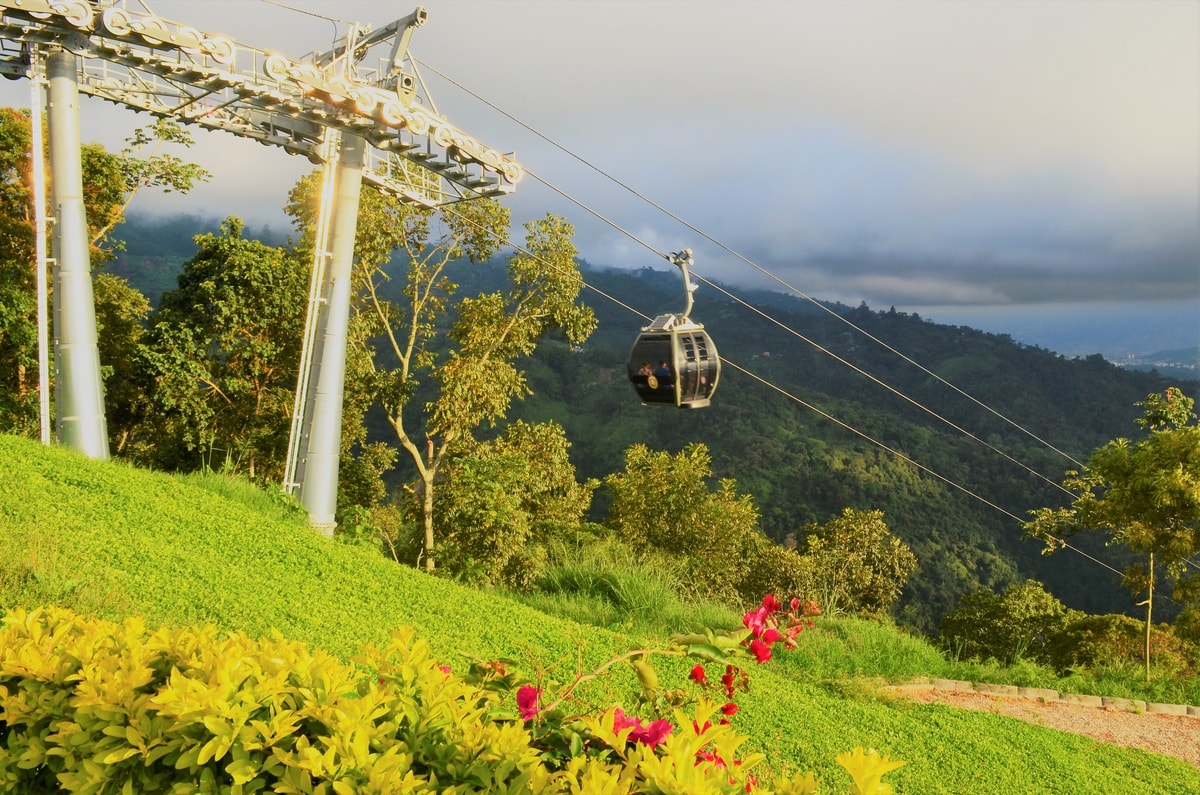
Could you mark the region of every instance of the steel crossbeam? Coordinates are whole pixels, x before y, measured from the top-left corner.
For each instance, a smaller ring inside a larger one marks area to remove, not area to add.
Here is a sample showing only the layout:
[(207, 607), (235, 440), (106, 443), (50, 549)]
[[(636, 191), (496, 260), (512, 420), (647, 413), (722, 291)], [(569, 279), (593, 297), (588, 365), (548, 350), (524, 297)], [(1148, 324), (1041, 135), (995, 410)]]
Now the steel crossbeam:
[[(379, 188), (411, 202), (431, 206), (511, 193), (524, 174), (517, 160), (479, 142), (421, 101), (414, 76), (401, 71), (411, 30), (425, 22), (423, 9), (374, 33), (365, 27), (351, 31), (335, 49), (299, 60), (114, 4), (33, 0), (0, 0), (0, 73), (23, 78), (29, 71), (28, 47), (61, 48), (78, 55), (82, 65), (77, 87), (81, 93), (184, 123), (220, 130), (280, 148), (319, 163), (322, 129), (331, 128), (363, 138), (368, 144), (363, 177)], [(374, 69), (362, 65), (370, 50), (388, 44), (388, 38), (397, 39), (391, 53)]]

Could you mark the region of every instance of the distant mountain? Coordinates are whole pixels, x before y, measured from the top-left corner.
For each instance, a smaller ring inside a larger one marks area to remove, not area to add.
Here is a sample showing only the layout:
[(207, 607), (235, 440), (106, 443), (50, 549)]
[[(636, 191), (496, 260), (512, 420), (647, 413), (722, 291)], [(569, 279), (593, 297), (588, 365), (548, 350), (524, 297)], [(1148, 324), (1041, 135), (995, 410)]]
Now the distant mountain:
[(1200, 304), (1194, 299), (1183, 298), (1175, 301), (1145, 302), (1048, 304), (1044, 305), (935, 307), (918, 308), (922, 315), (939, 323), (968, 326), (997, 333), (1007, 333), (1019, 342), (1043, 347), (1068, 356), (1086, 356), (1097, 353), (1118, 364), (1132, 357), (1144, 358), (1156, 351), (1200, 346)]

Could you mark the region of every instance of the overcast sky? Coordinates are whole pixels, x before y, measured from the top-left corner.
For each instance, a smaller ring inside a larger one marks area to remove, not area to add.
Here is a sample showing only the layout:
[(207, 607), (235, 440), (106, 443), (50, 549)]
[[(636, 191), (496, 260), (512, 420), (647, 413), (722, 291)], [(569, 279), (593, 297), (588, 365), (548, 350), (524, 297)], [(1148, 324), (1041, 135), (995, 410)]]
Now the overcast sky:
[[(1200, 311), (1200, 5), (1194, 0), (856, 0), (425, 0), (429, 23), (415, 32), (409, 51), (418, 58), (811, 296), (885, 308), (1131, 301), (1191, 302)], [(439, 111), (489, 146), (514, 153), (529, 169), (659, 250), (693, 247), (700, 273), (729, 281), (763, 283), (746, 264), (621, 188), (617, 188), (453, 85), (422, 71)], [(217, 175), (186, 207), (277, 224), (288, 188), (308, 163), (217, 133), (202, 133), (192, 156)], [(295, 57), (327, 47), (344, 26), (264, 0), (153, 1), (149, 4), (159, 16)], [(627, 236), (528, 178), (511, 201), (517, 222), (554, 210), (576, 223), (582, 256), (594, 264), (662, 267), (663, 262)], [(416, 8), (393, 0), (289, 0), (292, 8), (380, 26)], [(121, 136), (145, 117), (85, 106), (85, 137)], [(185, 203), (156, 198), (141, 208), (169, 212)]]

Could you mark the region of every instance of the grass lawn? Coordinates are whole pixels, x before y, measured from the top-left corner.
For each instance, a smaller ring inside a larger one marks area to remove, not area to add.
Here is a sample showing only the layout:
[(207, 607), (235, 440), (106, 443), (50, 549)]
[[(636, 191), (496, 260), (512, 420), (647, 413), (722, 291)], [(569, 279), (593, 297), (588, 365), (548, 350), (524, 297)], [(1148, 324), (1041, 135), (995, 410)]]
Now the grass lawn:
[[(365, 644), (382, 645), (392, 627), (411, 625), (454, 670), (464, 671), (470, 657), (509, 657), (562, 682), (580, 665), (591, 668), (641, 641), (634, 636), (550, 615), (513, 598), (466, 588), (398, 565), (369, 550), (335, 543), (308, 530), (301, 517), (281, 502), (219, 479), (167, 476), (113, 463), (88, 461), (72, 452), (0, 435), (0, 472), (6, 473), (0, 495), (0, 608), (55, 604), (113, 620), (140, 614), (151, 625), (211, 624), (257, 636), (278, 632), (348, 658)], [(821, 684), (826, 678), (888, 674), (874, 669), (896, 659), (904, 671), (945, 664), (926, 644), (886, 627), (865, 634), (831, 626), (802, 636), (799, 650), (751, 671), (751, 691), (742, 697), (734, 724), (776, 769), (815, 769), (829, 793), (843, 792), (850, 779), (833, 761), (836, 754), (862, 744), (909, 763), (888, 777), (900, 793), (1126, 793), (1200, 793), (1200, 771), (1170, 758), (1118, 748), (994, 715), (877, 699)], [(624, 668), (583, 693), (593, 703), (628, 702), (636, 684)], [(662, 681), (684, 683), (689, 664), (677, 659), (658, 666)], [(838, 665), (842, 657), (876, 662)]]

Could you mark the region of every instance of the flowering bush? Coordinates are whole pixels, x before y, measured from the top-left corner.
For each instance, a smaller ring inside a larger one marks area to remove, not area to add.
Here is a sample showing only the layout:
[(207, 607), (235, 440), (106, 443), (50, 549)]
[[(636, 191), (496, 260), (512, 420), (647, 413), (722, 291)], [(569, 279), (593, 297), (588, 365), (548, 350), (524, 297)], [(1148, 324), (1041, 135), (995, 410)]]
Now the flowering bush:
[[(730, 720), (738, 713), (736, 694), (749, 690), (749, 677), (743, 664), (769, 662), (778, 647), (795, 648), (797, 637), (820, 611), (815, 604), (794, 599), (786, 607), (770, 594), (757, 607), (743, 615), (742, 628), (673, 635), (663, 648), (639, 648), (614, 657), (593, 671), (577, 673), (572, 681), (560, 688), (544, 680), (535, 685), (520, 680), (511, 661), (492, 661), (474, 664), (468, 679), (493, 692), (515, 692), (516, 715), (504, 711), (505, 698), (492, 716), (523, 722), (542, 758), (552, 769), (568, 772), (577, 769), (587, 759), (619, 765), (621, 770), (640, 770), (649, 782), (664, 776), (688, 792), (816, 793), (817, 781), (809, 774), (778, 780), (769, 787), (761, 784), (752, 770), (763, 762), (762, 754), (738, 755), (745, 738), (734, 733)], [(652, 715), (644, 718), (616, 705), (598, 714), (571, 715), (564, 708), (577, 688), (622, 663), (629, 663), (642, 688), (637, 707)], [(859, 748), (838, 758), (855, 780), (854, 794), (885, 795), (893, 790), (878, 778), (903, 764)], [(653, 656), (697, 658), (686, 679), (698, 694), (663, 687), (651, 662)], [(719, 677), (709, 678), (710, 665), (721, 670)], [(631, 782), (618, 776), (622, 793)]]
[[(135, 618), (118, 625), (51, 608), (9, 613), (0, 626), (0, 792), (186, 792), (397, 793), (401, 792), (578, 793), (678, 792), (693, 795), (744, 793), (795, 795), (817, 791), (811, 773), (761, 784), (754, 772), (763, 755), (740, 753), (745, 739), (732, 730), (733, 695), (748, 682), (738, 662), (760, 657), (749, 648), (757, 641), (769, 648), (792, 643), (808, 612), (783, 611), (771, 600), (747, 615), (744, 629), (676, 638), (667, 648), (626, 653), (557, 691), (523, 681), (506, 661), (477, 662), (465, 678), (433, 659), (426, 644), (402, 629), (383, 650), (366, 648), (353, 666), (285, 639), (253, 640), (239, 634), (220, 637), (213, 628), (148, 630)], [(657, 710), (669, 699), (680, 702), (648, 719), (612, 706), (596, 714), (565, 715), (561, 706), (575, 686), (625, 660), (633, 665), (645, 690), (641, 707)], [(703, 690), (688, 713), (676, 693), (660, 689), (649, 661), (653, 654), (699, 657), (688, 679)], [(886, 795), (893, 790), (879, 778), (902, 763), (857, 748), (837, 759), (854, 777), (853, 795)], [(719, 682), (711, 682), (704, 668), (712, 663), (724, 666)]]

